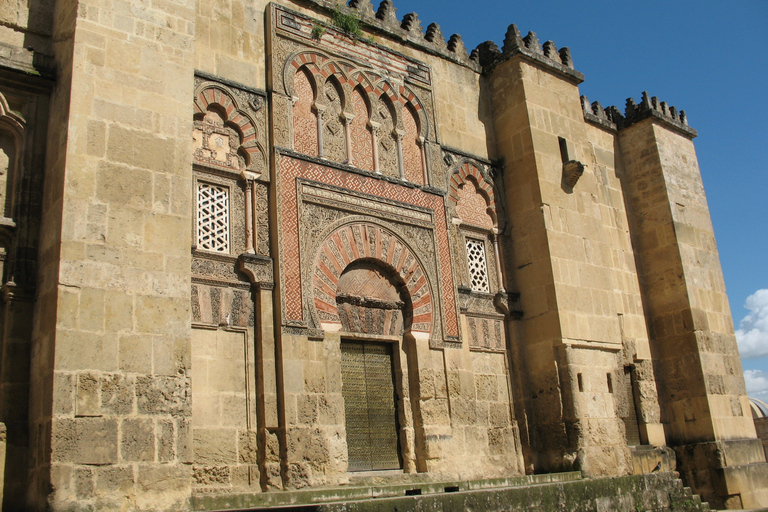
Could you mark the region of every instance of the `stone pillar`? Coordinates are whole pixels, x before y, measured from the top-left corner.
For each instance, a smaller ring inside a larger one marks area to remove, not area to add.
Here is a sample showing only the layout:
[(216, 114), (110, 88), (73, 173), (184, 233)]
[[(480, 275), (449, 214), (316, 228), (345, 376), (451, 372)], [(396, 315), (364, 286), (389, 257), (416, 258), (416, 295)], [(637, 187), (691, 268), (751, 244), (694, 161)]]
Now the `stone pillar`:
[(656, 363), (662, 413), (668, 441), (677, 451), (678, 469), (690, 487), (717, 508), (747, 508), (768, 506), (768, 468), (760, 441), (756, 438), (712, 226), (692, 139), (696, 132), (676, 120), (654, 112), (619, 132), (620, 147), (625, 167), (623, 179), (630, 211), (644, 299), (650, 318), (653, 357)]
[(98, 509), (180, 509), (188, 507), (191, 477), (190, 404), (190, 271), (191, 261), (192, 117), (195, 17), (196, 3), (188, 0), (150, 5), (131, 2), (132, 15), (99, 15), (113, 10), (112, 1), (98, 1), (86, 8), (72, 0), (56, 2), (54, 41), (58, 82), (52, 101), (40, 250), (40, 273), (32, 368), (30, 427), (33, 436), (31, 510)]
[[(535, 52), (515, 47), (502, 53), (488, 79), (493, 111), (497, 154), (505, 163), (504, 175), (505, 197), (511, 239), (510, 292), (520, 292), (523, 353), (529, 381), (525, 387), (535, 472), (579, 469), (591, 476), (627, 474), (631, 469), (631, 456), (627, 446), (624, 423), (617, 413), (618, 369), (622, 366), (623, 337), (619, 323), (620, 315), (630, 319), (627, 337), (647, 343), (640, 293), (634, 267), (621, 186), (614, 173), (597, 169), (594, 145), (610, 148), (606, 158), (614, 169), (612, 135), (594, 134), (586, 127), (577, 88), (584, 76)], [(580, 179), (566, 182), (568, 166), (582, 166), (588, 164)]]

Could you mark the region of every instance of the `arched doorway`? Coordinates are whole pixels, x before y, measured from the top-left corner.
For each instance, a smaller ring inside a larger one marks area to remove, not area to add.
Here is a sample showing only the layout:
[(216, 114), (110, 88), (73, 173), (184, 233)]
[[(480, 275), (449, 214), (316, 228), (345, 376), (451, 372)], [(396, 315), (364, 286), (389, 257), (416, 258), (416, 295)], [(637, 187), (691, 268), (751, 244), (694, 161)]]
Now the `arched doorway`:
[[(348, 265), (339, 278), (336, 293), (336, 301), (342, 332), (347, 334), (341, 341), (342, 394), (344, 399), (349, 471), (402, 469), (402, 457), (399, 444), (399, 433), (393, 352), (394, 341), (400, 340), (412, 316), (408, 294), (393, 272), (374, 260), (358, 260)], [(379, 337), (383, 341), (373, 341)]]

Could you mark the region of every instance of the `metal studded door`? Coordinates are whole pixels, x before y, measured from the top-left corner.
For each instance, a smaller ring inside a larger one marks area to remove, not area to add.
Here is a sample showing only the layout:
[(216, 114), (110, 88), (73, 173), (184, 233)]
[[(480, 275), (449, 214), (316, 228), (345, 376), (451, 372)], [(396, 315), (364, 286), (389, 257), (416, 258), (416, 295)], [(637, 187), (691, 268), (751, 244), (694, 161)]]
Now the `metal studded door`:
[(347, 441), (349, 464), (349, 471), (400, 469), (401, 465), (396, 416), (391, 344), (378, 343), (342, 342), (341, 348), (342, 392), (345, 404)]

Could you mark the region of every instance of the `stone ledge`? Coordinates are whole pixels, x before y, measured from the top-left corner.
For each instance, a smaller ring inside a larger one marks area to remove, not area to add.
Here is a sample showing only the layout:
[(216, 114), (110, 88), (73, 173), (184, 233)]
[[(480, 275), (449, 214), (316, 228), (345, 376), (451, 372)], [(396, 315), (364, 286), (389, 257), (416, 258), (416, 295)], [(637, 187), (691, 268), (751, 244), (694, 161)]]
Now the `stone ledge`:
[[(194, 510), (267, 510), (278, 507), (317, 512), (417, 511), (424, 512), (482, 510), (486, 512), (504, 512), (580, 510), (586, 512), (599, 512), (611, 510), (641, 510), (645, 512), (678, 512), (709, 511), (710, 507), (681, 483), (676, 472), (663, 472), (643, 475), (596, 479), (582, 479), (578, 472), (534, 475), (498, 479), (457, 482), (430, 482), (368, 487), (354, 486), (297, 491), (228, 495), (194, 495), (191, 502)], [(399, 493), (396, 497), (388, 496), (385, 492)]]
[[(526, 475), (514, 477), (481, 480), (453, 481), (430, 480), (428, 476), (422, 474), (412, 475), (400, 474), (383, 478), (372, 476), (363, 477), (354, 485), (293, 491), (260, 493), (221, 494), (201, 493), (193, 495), (192, 502), (193, 510), (253, 509), (292, 506), (310, 506), (322, 504), (353, 502), (375, 499), (378, 504), (381, 499), (398, 498), (406, 496), (434, 496), (447, 494), (508, 488), (524, 488), (537, 485), (550, 485), (576, 481), (581, 479), (580, 471), (538, 475)], [(386, 483), (398, 479), (400, 483)]]

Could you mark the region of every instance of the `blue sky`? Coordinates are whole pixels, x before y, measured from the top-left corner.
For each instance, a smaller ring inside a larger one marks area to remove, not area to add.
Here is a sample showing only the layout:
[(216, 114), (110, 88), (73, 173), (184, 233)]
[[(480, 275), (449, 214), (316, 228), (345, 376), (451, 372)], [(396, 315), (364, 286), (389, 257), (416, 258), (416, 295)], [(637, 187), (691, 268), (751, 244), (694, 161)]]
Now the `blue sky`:
[[(447, 40), (453, 32), (461, 35), (469, 51), (485, 40), (493, 40), (501, 47), (508, 24), (515, 23), (523, 34), (533, 29), (541, 42), (552, 39), (558, 48), (569, 46), (576, 69), (586, 76), (579, 90), (592, 101), (623, 107), (628, 96), (639, 101), (642, 90), (688, 113), (689, 124), (700, 133), (695, 141), (736, 329), (748, 314), (742, 333), (742, 358), (750, 394), (768, 400), (768, 189), (767, 156), (759, 151), (768, 147), (768, 2), (764, 0), (712, 1), (630, 1), (624, 0), (521, 2), (486, 0), (475, 2), (449, 2), (434, 0), (394, 0), (398, 18), (409, 12), (417, 12), (423, 28), (433, 21), (439, 24)], [(744, 307), (749, 297), (761, 289), (767, 290), (750, 298), (751, 311)]]

